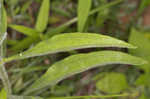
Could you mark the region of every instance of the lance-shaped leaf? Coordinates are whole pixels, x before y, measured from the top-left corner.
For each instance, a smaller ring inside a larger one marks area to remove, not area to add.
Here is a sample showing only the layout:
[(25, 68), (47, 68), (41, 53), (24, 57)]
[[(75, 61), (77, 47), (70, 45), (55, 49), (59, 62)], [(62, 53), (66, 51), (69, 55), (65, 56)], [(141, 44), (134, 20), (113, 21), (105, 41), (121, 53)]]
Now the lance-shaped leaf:
[(119, 40), (116, 39), (108, 36), (98, 34), (90, 33), (67, 33), (63, 34), (57, 35), (47, 40), (43, 41), (42, 41), (34, 47), (24, 52), (14, 56), (7, 58), (9, 59), (4, 60), (5, 62), (8, 61), (14, 60), (27, 58), (30, 57), (43, 55), (55, 53), (59, 52), (63, 52), (72, 50), (85, 48), (98, 47), (113, 47), (130, 48), (135, 48), (135, 47), (123, 41)]
[(93, 68), (105, 65), (112, 64), (126, 64), (139, 65), (147, 63), (143, 60), (139, 58), (129, 55), (125, 53), (113, 51), (97, 51), (99, 52), (94, 52), (86, 54), (79, 54), (73, 55), (64, 59), (64, 60), (58, 62), (51, 66), (45, 74), (39, 79), (34, 82), (28, 89), (26, 93), (27, 94), (31, 92), (48, 86), (51, 85), (51, 86), (68, 77), (73, 75), (87, 70)]
[(39, 35), (39, 31), (38, 33), (37, 30), (27, 27), (20, 25), (19, 25), (12, 24), (8, 26), (15, 30), (24, 34), (25, 35), (29, 36), (34, 37)]
[(78, 4), (79, 2), (78, 7), (78, 32), (83, 32), (85, 24), (87, 20), (90, 9), (92, 4), (92, 0), (78, 0)]
[[(64, 31), (67, 27), (76, 22), (77, 22), (78, 18), (77, 20), (77, 17), (74, 18), (67, 22), (61, 25), (56, 28), (54, 28), (50, 30), (48, 30), (44, 36), (44, 38), (48, 38), (53, 36), (54, 35), (59, 34)], [(105, 5), (98, 7), (94, 9), (89, 12), (89, 16), (94, 14), (99, 11), (103, 11), (103, 10), (113, 6), (121, 2), (123, 0), (116, 0), (113, 2), (111, 2)], [(17, 47), (17, 51), (20, 52), (22, 51), (20, 50), (23, 50), (27, 48), (29, 48), (30, 45), (36, 42), (33, 40), (32, 42), (30, 39), (30, 43), (27, 43), (29, 44), (24, 47), (20, 46), (17, 46), (17, 45), (12, 48), (10, 48), (14, 51)], [(24, 40), (19, 42), (18, 41), (18, 45), (24, 45)], [(39, 38), (38, 42), (40, 40)], [(27, 39), (29, 39), (28, 37)]]
[(7, 23), (6, 13), (2, 2), (0, 0), (0, 45), (1, 45), (6, 37), (6, 33)]
[(50, 5), (50, 0), (43, 0), (40, 10), (38, 16), (35, 28), (37, 31), (42, 32), (46, 29), (48, 22), (49, 11)]

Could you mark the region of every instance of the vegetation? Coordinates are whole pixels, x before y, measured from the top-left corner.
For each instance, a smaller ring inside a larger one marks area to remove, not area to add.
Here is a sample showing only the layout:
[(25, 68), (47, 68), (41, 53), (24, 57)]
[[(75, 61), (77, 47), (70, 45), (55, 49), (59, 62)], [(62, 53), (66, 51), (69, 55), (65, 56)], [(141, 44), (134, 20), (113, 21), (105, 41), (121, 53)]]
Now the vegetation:
[(0, 99), (106, 99), (149, 99), (150, 87), (150, 82), (149, 78), (150, 74), (150, 66), (149, 62), (150, 58), (150, 35), (149, 28), (142, 24), (140, 19), (144, 20), (143, 16), (145, 11), (150, 4), (150, 0), (134, 0), (136, 1), (127, 0), (62, 0), (0, 0)]

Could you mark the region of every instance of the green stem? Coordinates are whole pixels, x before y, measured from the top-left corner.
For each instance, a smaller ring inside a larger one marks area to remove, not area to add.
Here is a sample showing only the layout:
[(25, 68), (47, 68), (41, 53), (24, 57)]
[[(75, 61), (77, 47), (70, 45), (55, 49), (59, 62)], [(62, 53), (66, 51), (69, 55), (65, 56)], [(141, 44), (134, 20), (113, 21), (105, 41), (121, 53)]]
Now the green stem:
[[(4, 56), (5, 56), (6, 50), (6, 44), (5, 37), (2, 36), (3, 40), (1, 43), (0, 48), (0, 77), (4, 86), (5, 90), (7, 91), (8, 97), (8, 99), (12, 91), (11, 90), (11, 86), (10, 82), (8, 78), (8, 75), (5, 68), (4, 62), (2, 61)], [(5, 8), (4, 10), (3, 0), (0, 0), (0, 23), (1, 21), (0, 25), (1, 23), (0, 28), (0, 34), (8, 35), (6, 33), (6, 29), (7, 25), (5, 24), (7, 24), (6, 15)]]
[[(6, 90), (8, 95), (10, 95), (12, 93), (11, 86), (8, 76), (7, 71), (6, 71), (4, 63), (1, 61), (0, 62), (0, 77), (5, 88), (5, 90)], [(6, 42), (4, 41), (0, 48), (0, 55), (1, 59), (0, 60), (2, 60), (5, 55), (5, 49), (6, 51), (5, 45), (6, 47)]]
[(1, 78), (3, 83), (8, 95), (10, 95), (12, 93), (11, 89), (11, 85), (9, 80), (8, 75), (4, 66), (4, 65), (1, 64), (0, 67), (0, 78)]
[(52, 97), (48, 99), (72, 99), (85, 98), (108, 98), (121, 97), (125, 97), (130, 95), (126, 93), (127, 94), (114, 95), (100, 96), (75, 96), (61, 97)]

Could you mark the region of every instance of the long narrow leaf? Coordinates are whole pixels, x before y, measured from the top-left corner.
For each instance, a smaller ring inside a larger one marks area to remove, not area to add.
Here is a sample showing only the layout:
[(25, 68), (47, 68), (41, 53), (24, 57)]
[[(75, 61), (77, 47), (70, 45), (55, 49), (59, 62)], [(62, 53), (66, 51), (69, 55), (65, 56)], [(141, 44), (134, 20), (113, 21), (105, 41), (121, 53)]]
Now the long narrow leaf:
[(27, 94), (31, 92), (45, 87), (50, 85), (51, 86), (68, 77), (73, 75), (87, 70), (93, 68), (105, 65), (112, 64), (128, 64), (137, 65), (141, 65), (146, 63), (145, 61), (139, 58), (120, 52), (112, 51), (97, 51), (99, 52), (94, 52), (86, 54), (79, 54), (71, 56), (63, 60), (58, 62), (51, 66), (45, 74), (39, 79), (29, 87), (26, 93)]
[[(60, 25), (59, 27), (49, 30), (48, 30), (44, 36), (44, 38), (49, 38), (53, 36), (53, 35), (60, 34), (62, 32), (68, 27), (72, 24), (76, 22), (77, 22), (78, 18), (76, 17), (72, 19), (64, 24)], [(101, 11), (105, 9), (115, 5), (121, 2), (123, 0), (118, 0), (114, 1), (100, 7), (96, 8), (91, 11), (90, 10), (89, 16), (94, 14), (99, 11)], [(29, 44), (28, 42), (28, 46), (27, 44), (24, 48), (22, 47), (18, 47), (19, 44), (20, 45), (24, 45), (24, 41), (22, 41), (18, 42), (18, 45), (17, 45), (13, 48), (10, 48), (16, 50), (14, 48), (15, 48), (19, 49), (16, 51), (20, 52), (19, 51), (21, 52), (21, 50), (25, 50), (24, 49), (29, 47), (31, 44), (35, 43), (34, 39), (33, 42), (32, 40)]]
[(40, 10), (40, 12), (39, 12), (37, 20), (36, 25), (35, 27), (37, 31), (42, 32), (46, 29), (48, 22), (49, 11), (50, 5), (50, 0), (43, 0)]
[(24, 34), (25, 35), (29, 36), (34, 37), (39, 35), (39, 32), (34, 29), (20, 25), (16, 25), (12, 24), (8, 26), (15, 30)]
[(47, 40), (43, 41), (42, 41), (34, 47), (24, 52), (17, 55), (11, 57), (5, 60), (6, 61), (8, 61), (22, 59), (30, 57), (43, 55), (55, 53), (60, 52), (64, 52), (72, 50), (85, 48), (98, 47), (113, 47), (130, 48), (135, 48), (135, 47), (123, 41), (107, 36), (98, 34), (90, 33), (64, 33), (66, 34), (57, 35)]
[(90, 9), (92, 4), (92, 0), (78, 0), (78, 32), (83, 32), (85, 25), (86, 22), (89, 14)]

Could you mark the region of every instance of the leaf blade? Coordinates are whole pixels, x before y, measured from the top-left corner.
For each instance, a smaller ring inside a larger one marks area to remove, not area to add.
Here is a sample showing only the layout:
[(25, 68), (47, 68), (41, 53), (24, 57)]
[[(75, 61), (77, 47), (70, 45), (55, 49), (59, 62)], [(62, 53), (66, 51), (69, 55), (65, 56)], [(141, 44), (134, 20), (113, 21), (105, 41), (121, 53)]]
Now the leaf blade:
[(48, 22), (49, 11), (50, 5), (50, 0), (43, 0), (41, 7), (40, 6), (40, 11), (38, 15), (37, 21), (35, 27), (36, 30), (40, 32), (42, 32), (46, 29)]
[(34, 29), (20, 25), (11, 24), (10, 26), (9, 24), (9, 27), (15, 30), (24, 34), (25, 35), (32, 37), (38, 36), (39, 34), (39, 32)]
[[(85, 24), (87, 20), (90, 9), (92, 4), (92, 0), (78, 0), (78, 4), (79, 2), (78, 7), (78, 32), (83, 32)], [(83, 15), (83, 13), (84, 13), (84, 14)]]
[(123, 41), (107, 36), (98, 34), (90, 33), (67, 33), (63, 34), (57, 35), (47, 40), (41, 42), (34, 47), (24, 52), (17, 55), (15, 55), (6, 60), (6, 61), (22, 59), (30, 57), (39, 56), (43, 55), (56, 53), (61, 52), (71, 51), (71, 50), (87, 48), (95, 47), (112, 47), (129, 48), (135, 48), (135, 47)]
[(145, 61), (139, 58), (120, 52), (112, 51), (97, 51), (99, 52), (94, 52), (86, 54), (81, 54), (73, 55), (69, 57), (64, 59), (64, 60), (58, 62), (51, 66), (45, 74), (39, 79), (29, 87), (26, 94), (31, 92), (45, 87), (50, 85), (51, 86), (68, 77), (73, 75), (87, 70), (93, 68), (98, 67), (103, 65), (112, 64), (128, 64), (137, 65), (144, 64), (145, 62)]

